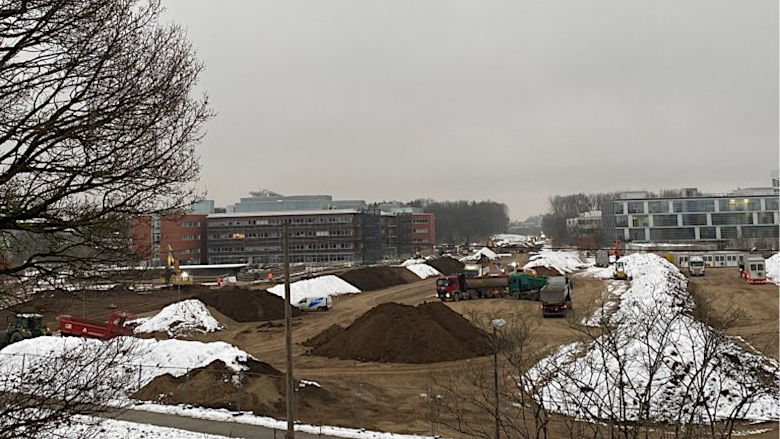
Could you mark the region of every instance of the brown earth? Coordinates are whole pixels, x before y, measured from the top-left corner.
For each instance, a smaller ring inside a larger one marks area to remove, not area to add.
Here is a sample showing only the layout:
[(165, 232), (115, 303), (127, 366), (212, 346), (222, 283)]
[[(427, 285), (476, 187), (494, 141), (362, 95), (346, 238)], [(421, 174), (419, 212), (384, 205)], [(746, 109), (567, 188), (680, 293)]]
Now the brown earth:
[(440, 302), (431, 302), (415, 306), (392, 303), (381, 304), (365, 313), (342, 332), (332, 326), (303, 344), (313, 346), (311, 353), (319, 356), (387, 363), (409, 363), (418, 364), (460, 360), (492, 354), (488, 334), (472, 325), (469, 321)]
[[(239, 397), (242, 411), (250, 411), (259, 416), (285, 417), (286, 411), (284, 374), (266, 363), (249, 359), (247, 370), (240, 373), (227, 369), (223, 362), (215, 361), (205, 367), (191, 370), (188, 375), (177, 377), (167, 374), (159, 376), (134, 394), (133, 398), (175, 405), (180, 404), (194, 404), (202, 407), (234, 410), (238, 409)], [(330, 404), (335, 400), (327, 391), (314, 385), (298, 386), (299, 409), (305, 409), (314, 404), (318, 406)]]
[[(232, 286), (227, 286), (220, 289), (201, 292), (194, 297), (235, 321), (242, 322), (263, 321), (283, 319), (285, 315), (284, 304), (284, 299), (266, 291), (254, 291)], [(301, 311), (293, 307), (292, 312), (294, 317), (300, 315)]]
[(447, 257), (442, 257), (425, 262), (429, 265), (441, 273), (447, 275), (455, 274), (463, 272), (464, 265), (463, 263), (453, 258)]
[(778, 360), (778, 346), (780, 329), (778, 308), (780, 291), (776, 284), (749, 284), (739, 277), (738, 267), (728, 268), (707, 268), (704, 277), (688, 277), (689, 290), (698, 304), (706, 301), (715, 313), (728, 320), (730, 316), (736, 319), (729, 327), (726, 332), (731, 335), (740, 336), (765, 355)]
[(373, 266), (371, 267), (363, 267), (347, 271), (339, 275), (340, 278), (353, 285), (364, 292), (369, 291), (373, 291), (397, 285), (412, 283), (420, 280), (419, 277), (404, 267)]
[(533, 267), (533, 271), (534, 269), (538, 275), (551, 277), (549, 276), (562, 276), (562, 274), (557, 270), (553, 268), (541, 267)]

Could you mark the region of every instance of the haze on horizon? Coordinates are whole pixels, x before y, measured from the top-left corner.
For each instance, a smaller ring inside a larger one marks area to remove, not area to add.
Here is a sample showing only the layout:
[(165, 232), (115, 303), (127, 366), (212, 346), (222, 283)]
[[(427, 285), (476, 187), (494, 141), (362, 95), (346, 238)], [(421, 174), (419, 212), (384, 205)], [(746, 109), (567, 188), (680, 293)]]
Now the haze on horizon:
[(492, 200), (508, 204), (512, 220), (546, 212), (548, 197), (559, 194), (693, 187), (710, 192), (770, 185), (770, 171), (778, 167), (778, 3), (773, 0), (742, 2), (727, 0), (640, 1), (636, 0), (481, 2), (446, 0), (380, 2), (374, 1), (248, 1), (165, 0), (166, 18), (185, 27), (205, 67), (200, 84), (218, 115), (210, 124), (201, 148), (202, 185), (219, 205), (231, 204), (250, 191), (266, 188), (284, 194), (331, 194), (335, 199), (396, 200)]

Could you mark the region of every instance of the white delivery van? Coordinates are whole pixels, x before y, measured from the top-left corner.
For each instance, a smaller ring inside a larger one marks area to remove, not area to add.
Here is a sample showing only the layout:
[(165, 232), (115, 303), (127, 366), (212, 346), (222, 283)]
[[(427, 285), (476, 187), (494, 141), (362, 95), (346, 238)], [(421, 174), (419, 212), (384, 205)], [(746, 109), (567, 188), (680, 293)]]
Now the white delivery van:
[(332, 308), (332, 296), (322, 296), (320, 297), (308, 297), (302, 299), (298, 302), (292, 305), (297, 308), (306, 311), (324, 311), (328, 310)]

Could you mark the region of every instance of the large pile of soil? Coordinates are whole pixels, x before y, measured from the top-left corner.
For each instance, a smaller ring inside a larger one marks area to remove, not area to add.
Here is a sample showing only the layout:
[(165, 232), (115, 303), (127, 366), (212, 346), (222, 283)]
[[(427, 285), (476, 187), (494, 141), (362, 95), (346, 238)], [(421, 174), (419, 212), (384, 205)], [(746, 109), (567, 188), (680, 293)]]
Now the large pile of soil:
[[(238, 322), (263, 321), (284, 319), (284, 299), (266, 291), (252, 291), (232, 286), (228, 286), (217, 290), (205, 290), (194, 297), (212, 307), (224, 315)], [(300, 315), (301, 311), (293, 307), (291, 312), (294, 317)]]
[(533, 268), (539, 276), (549, 276), (547, 277), (556, 276), (562, 276), (562, 275), (558, 270), (554, 268), (543, 267), (539, 266), (541, 267), (533, 267)]
[(443, 274), (448, 275), (461, 273), (463, 271), (464, 265), (463, 263), (453, 258), (447, 257), (443, 257), (432, 260), (425, 262)]
[(364, 267), (350, 270), (338, 276), (358, 288), (363, 292), (377, 290), (397, 285), (400, 285), (420, 281), (419, 277), (404, 267), (373, 266), (375, 267)]
[(384, 303), (370, 310), (357, 319), (352, 325), (340, 331), (332, 327), (304, 343), (313, 346), (311, 354), (321, 356), (363, 361), (409, 363), (419, 364), (458, 360), (492, 354), (488, 334), (474, 326), (462, 316), (440, 302), (423, 303), (417, 307), (395, 303)]
[[(237, 410), (239, 391), (241, 398), (241, 411), (251, 411), (257, 415), (282, 418), (286, 415), (284, 374), (268, 364), (254, 360), (248, 360), (249, 369), (239, 374), (226, 368), (223, 362), (215, 361), (205, 367), (191, 370), (188, 376), (175, 377), (169, 374), (159, 376), (134, 394), (133, 398), (175, 405), (180, 404), (191, 404), (208, 408), (222, 408), (230, 410)], [(317, 386), (310, 385), (297, 388), (298, 410), (333, 403), (334, 399), (328, 392)]]

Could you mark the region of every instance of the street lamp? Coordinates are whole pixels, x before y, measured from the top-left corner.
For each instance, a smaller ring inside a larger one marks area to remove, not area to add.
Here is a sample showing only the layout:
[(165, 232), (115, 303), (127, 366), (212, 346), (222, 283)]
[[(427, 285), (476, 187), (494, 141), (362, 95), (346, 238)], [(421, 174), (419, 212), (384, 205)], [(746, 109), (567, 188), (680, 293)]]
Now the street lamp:
[(490, 325), (493, 329), (494, 355), (494, 392), (495, 414), (495, 424), (494, 439), (500, 439), (500, 422), (499, 399), (498, 350), (499, 352), (497, 330), (506, 324), (505, 320), (501, 319), (495, 319), (491, 321)]

